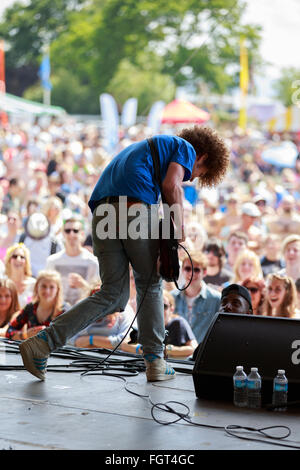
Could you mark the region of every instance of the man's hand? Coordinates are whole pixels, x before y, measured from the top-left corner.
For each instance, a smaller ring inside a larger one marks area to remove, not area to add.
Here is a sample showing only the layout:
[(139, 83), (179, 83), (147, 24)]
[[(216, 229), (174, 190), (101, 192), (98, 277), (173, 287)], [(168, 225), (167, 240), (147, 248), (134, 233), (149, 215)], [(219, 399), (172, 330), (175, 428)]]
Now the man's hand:
[[(23, 328), (23, 337), (24, 339), (29, 338), (36, 335), (38, 332), (46, 328), (46, 326), (36, 326), (27, 329), (26, 327), (25, 331)], [(27, 326), (26, 324), (25, 326)]]
[(88, 287), (88, 283), (85, 281), (83, 277), (76, 273), (70, 273), (68, 277), (69, 286), (72, 288), (86, 288)]

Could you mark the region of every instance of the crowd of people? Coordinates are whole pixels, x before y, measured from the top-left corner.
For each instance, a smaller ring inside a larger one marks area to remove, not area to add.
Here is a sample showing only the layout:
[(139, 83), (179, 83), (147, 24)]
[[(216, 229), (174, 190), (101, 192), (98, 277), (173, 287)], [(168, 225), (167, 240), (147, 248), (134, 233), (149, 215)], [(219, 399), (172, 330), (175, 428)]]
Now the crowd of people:
[[(179, 285), (186, 290), (178, 290), (173, 283), (164, 282), (164, 302), (166, 337), (166, 350), (169, 357), (189, 357), (203, 340), (216, 313), (224, 310), (223, 299), (232, 283), (241, 287), (240, 293), (252, 307), (242, 312), (258, 315), (300, 318), (300, 155), (294, 168), (279, 168), (262, 160), (262, 151), (269, 142), (286, 136), (268, 136), (258, 133), (242, 135), (237, 132), (224, 130), (224, 136), (231, 151), (230, 171), (218, 189), (204, 189), (191, 182), (184, 183), (184, 216), (186, 239), (179, 248), (180, 266)], [(49, 325), (52, 320), (91, 292), (91, 287), (101, 289), (98, 261), (92, 251), (91, 215), (87, 202), (100, 175), (112, 157), (105, 149), (105, 134), (97, 122), (80, 123), (72, 119), (64, 121), (52, 119), (18, 122), (8, 121), (0, 126), (0, 335), (15, 340), (24, 340)], [(136, 308), (134, 279), (132, 275), (130, 299), (124, 311), (115, 313), (92, 325), (70, 340), (70, 344), (80, 347), (114, 348), (125, 338), (120, 347), (126, 352), (143, 353), (135, 333), (138, 324), (134, 319)], [(120, 128), (119, 150), (152, 134), (146, 126), (138, 125), (126, 130)], [(226, 311), (239, 312), (240, 306), (232, 301)], [(300, 143), (295, 136), (291, 136), (300, 150)], [(176, 134), (176, 128), (168, 131)], [(189, 283), (193, 270), (193, 280)]]

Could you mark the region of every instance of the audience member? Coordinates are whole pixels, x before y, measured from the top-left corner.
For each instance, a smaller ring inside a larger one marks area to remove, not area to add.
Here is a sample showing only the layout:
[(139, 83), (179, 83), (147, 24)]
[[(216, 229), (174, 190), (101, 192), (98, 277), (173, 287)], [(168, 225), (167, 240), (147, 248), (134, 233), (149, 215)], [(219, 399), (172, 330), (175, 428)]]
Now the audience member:
[(175, 306), (175, 301), (173, 295), (167, 291), (163, 291), (164, 307), (164, 317), (166, 332), (166, 340), (165, 338), (166, 349), (168, 357), (179, 357), (183, 358), (192, 355), (198, 344), (194, 334), (189, 324), (185, 318), (174, 314)]
[(231, 229), (239, 224), (241, 219), (241, 215), (240, 208), (238, 202), (238, 195), (234, 193), (230, 193), (226, 200), (226, 210), (220, 221), (221, 228), (220, 233), (220, 239), (227, 239)]
[(21, 222), (18, 212), (9, 211), (7, 215), (6, 229), (6, 233), (0, 238), (0, 256), (1, 260), (4, 260), (6, 253), (7, 249), (12, 245), (16, 243), (19, 239), (20, 234)]
[[(164, 319), (166, 331), (165, 343), (166, 347), (166, 353), (168, 357), (181, 358), (190, 357), (197, 346), (197, 342), (189, 324), (183, 317), (174, 314), (175, 302), (173, 295), (169, 291), (163, 290), (164, 310)], [(136, 328), (130, 334), (130, 342), (128, 336), (120, 347), (123, 351), (142, 354), (142, 347), (138, 342), (138, 332)]]
[[(190, 253), (193, 266), (193, 279), (187, 288), (183, 291), (172, 291), (175, 299), (175, 312), (187, 320), (191, 327), (197, 341), (200, 343), (203, 339), (214, 315), (218, 310), (220, 301), (220, 292), (207, 286), (203, 279), (206, 274), (207, 264), (207, 258), (203, 253), (199, 252)], [(186, 286), (191, 279), (192, 269), (190, 259), (187, 255), (183, 260), (182, 269), (184, 275)]]
[(47, 326), (59, 315), (69, 308), (68, 304), (63, 303), (61, 279), (59, 273), (52, 271), (41, 271), (38, 276), (35, 284), (32, 302), (26, 305), (23, 310), (9, 322), (7, 331), (6, 332), (6, 337), (15, 340), (24, 340), (29, 337), (34, 336), (41, 330)]
[(295, 284), (292, 278), (276, 273), (272, 273), (267, 276), (266, 283), (266, 304), (264, 309), (267, 316), (295, 318), (300, 318), (299, 311), (297, 308), (297, 293)]
[(219, 312), (222, 313), (228, 313), (249, 314), (253, 314), (252, 302), (250, 294), (248, 290), (244, 286), (236, 284), (231, 284), (223, 289), (221, 294), (221, 298)]
[(263, 279), (263, 273), (261, 268), (259, 256), (251, 250), (247, 249), (241, 252), (237, 258), (235, 263), (233, 273), (233, 277), (231, 282), (237, 284), (241, 284), (245, 279), (250, 278)]
[(27, 203), (26, 204), (25, 213), (23, 217), (22, 223), (22, 227), (25, 227), (29, 216), (36, 212), (39, 212), (39, 203), (37, 199), (28, 199)]
[(275, 211), (268, 202), (268, 198), (262, 194), (257, 194), (253, 199), (254, 204), (257, 206), (261, 213), (261, 219), (264, 225), (265, 225), (265, 221), (271, 216), (275, 216)]
[(227, 259), (224, 268), (229, 272), (233, 273), (234, 265), (238, 256), (242, 250), (246, 249), (248, 242), (248, 238), (246, 234), (242, 232), (232, 232), (229, 236), (227, 241), (226, 252)]
[(282, 199), (278, 207), (277, 214), (273, 217), (266, 221), (268, 232), (280, 235), (282, 237), (300, 232), (300, 215), (296, 212), (295, 201), (294, 197), (287, 193)]
[(9, 185), (8, 190), (3, 199), (2, 212), (2, 213), (7, 214), (11, 211), (14, 212), (19, 212), (21, 207), (21, 198), (20, 198), (24, 185), (23, 181), (17, 178), (11, 178), (9, 181)]
[(42, 211), (47, 218), (50, 224), (50, 231), (53, 236), (57, 236), (61, 231), (63, 224), (62, 213), (63, 205), (61, 199), (55, 196), (54, 197), (50, 197), (43, 203)]
[(12, 246), (7, 250), (5, 260), (5, 272), (8, 278), (10, 278), (14, 283), (16, 287), (18, 295), (19, 300), (20, 308), (24, 308), (27, 303), (31, 302), (36, 279), (32, 276), (30, 260), (30, 255), (29, 251), (25, 245), (21, 243), (17, 243)]
[[(300, 311), (300, 278), (299, 278), (295, 281), (295, 285), (297, 293), (297, 307)], [(300, 158), (299, 161), (300, 163)]]
[(291, 234), (284, 239), (282, 245), (282, 251), (284, 259), (285, 264), (285, 268), (278, 271), (278, 273), (285, 276), (285, 275), (291, 277), (295, 282), (300, 276), (300, 235), (296, 234)]
[(38, 273), (46, 268), (47, 258), (61, 249), (62, 247), (57, 238), (52, 236), (50, 224), (45, 215), (37, 211), (29, 216), (25, 224), (25, 231), (20, 235), (19, 241), (25, 244), (30, 253), (31, 265), (32, 273), (34, 277), (37, 277)]
[[(114, 349), (123, 339), (126, 345), (129, 337), (130, 326), (134, 319), (134, 312), (128, 303), (123, 312), (115, 312), (98, 321), (93, 323), (84, 330), (79, 333), (73, 338), (69, 342), (77, 347), (84, 348), (99, 348)], [(119, 348), (122, 349), (123, 342)]]
[[(222, 290), (221, 294), (220, 305), (218, 312), (219, 313), (252, 315), (253, 313), (251, 298), (249, 291), (243, 286), (236, 284), (230, 284)], [(200, 343), (194, 352), (193, 357), (194, 362), (196, 359), (201, 345)], [(201, 341), (202, 343), (204, 339), (204, 335)]]
[(82, 296), (83, 289), (87, 289), (91, 282), (96, 281), (99, 277), (99, 268), (97, 258), (88, 250), (82, 247), (84, 236), (83, 223), (79, 217), (74, 216), (65, 221), (63, 229), (63, 234), (65, 245), (64, 249), (48, 257), (46, 264), (46, 269), (54, 270), (60, 273), (62, 279), (64, 295), (64, 300), (73, 306)]
[(219, 237), (222, 226), (222, 222), (223, 214), (220, 212), (217, 199), (211, 194), (205, 194), (201, 194), (201, 195), (204, 206), (204, 210), (205, 214), (203, 221), (204, 228), (209, 238), (210, 237)]
[(265, 282), (263, 279), (247, 278), (241, 285), (247, 288), (250, 293), (252, 305), (253, 313), (255, 315), (263, 315), (264, 311), (265, 293)]
[(204, 252), (207, 257), (207, 267), (206, 274), (203, 280), (210, 286), (220, 290), (220, 289), (231, 277), (231, 273), (224, 268), (225, 258), (225, 251), (222, 242), (217, 238), (210, 238), (206, 243), (204, 247)]
[(270, 273), (278, 271), (279, 269), (283, 269), (284, 265), (283, 261), (281, 258), (281, 240), (278, 234), (268, 234), (265, 239), (263, 245), (263, 255), (260, 260), (263, 273), (264, 277), (265, 277)]
[(260, 211), (255, 204), (250, 202), (245, 202), (241, 207), (241, 222), (237, 226), (233, 227), (232, 231), (240, 231), (246, 234), (248, 238), (248, 243), (252, 244), (253, 249), (257, 250), (261, 247), (263, 236), (263, 231), (258, 225), (261, 215)]
[(0, 279), (0, 336), (5, 337), (9, 322), (12, 318), (15, 313), (20, 309), (16, 287), (13, 281), (9, 279), (5, 278), (6, 279)]
[(193, 221), (187, 223), (186, 230), (185, 235), (186, 233), (186, 241), (190, 249), (190, 241), (195, 251), (202, 251), (204, 245), (207, 239), (207, 234), (204, 228), (200, 223)]

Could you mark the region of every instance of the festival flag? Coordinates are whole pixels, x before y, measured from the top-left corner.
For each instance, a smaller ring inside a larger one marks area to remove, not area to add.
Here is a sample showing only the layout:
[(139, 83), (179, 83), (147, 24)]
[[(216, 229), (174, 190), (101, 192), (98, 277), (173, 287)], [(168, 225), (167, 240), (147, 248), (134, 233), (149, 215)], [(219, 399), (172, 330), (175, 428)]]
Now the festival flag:
[(105, 136), (105, 141), (104, 145), (106, 150), (114, 155), (119, 141), (119, 117), (118, 112), (117, 105), (114, 98), (110, 94), (104, 93), (100, 95), (100, 104), (101, 114), (104, 126)]
[(2, 40), (0, 40), (0, 92), (4, 92), (4, 94), (6, 90), (5, 83), (5, 58), (4, 45), (4, 41)]
[(51, 90), (52, 86), (50, 79), (51, 68), (50, 65), (50, 58), (48, 53), (45, 53), (43, 57), (40, 67), (39, 71), (39, 75), (41, 82), (42, 87), (46, 90)]
[(157, 134), (159, 132), (161, 123), (163, 110), (165, 106), (165, 102), (163, 101), (156, 101), (152, 106), (149, 113), (147, 121), (147, 126), (151, 129), (153, 134)]
[(121, 123), (123, 127), (128, 128), (134, 125), (135, 125), (136, 121), (137, 113), (137, 102), (138, 104), (137, 98), (129, 98), (125, 103), (123, 107), (121, 119)]
[(241, 99), (239, 119), (239, 125), (241, 129), (246, 130), (247, 122), (247, 113), (246, 108), (247, 106), (246, 101), (248, 90), (249, 81), (248, 62), (248, 53), (247, 49), (245, 45), (245, 38), (241, 38), (240, 43), (240, 87)]

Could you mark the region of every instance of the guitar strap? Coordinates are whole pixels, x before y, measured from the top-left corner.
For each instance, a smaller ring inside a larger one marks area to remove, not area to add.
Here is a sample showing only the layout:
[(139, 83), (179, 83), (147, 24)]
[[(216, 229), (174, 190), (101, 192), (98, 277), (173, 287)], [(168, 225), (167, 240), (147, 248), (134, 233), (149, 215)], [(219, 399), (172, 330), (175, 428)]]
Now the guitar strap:
[(159, 186), (161, 194), (162, 201), (165, 202), (164, 196), (162, 190), (162, 185), (160, 167), (160, 161), (158, 152), (156, 147), (152, 138), (147, 139), (151, 150), (151, 152), (153, 163), (155, 178)]

